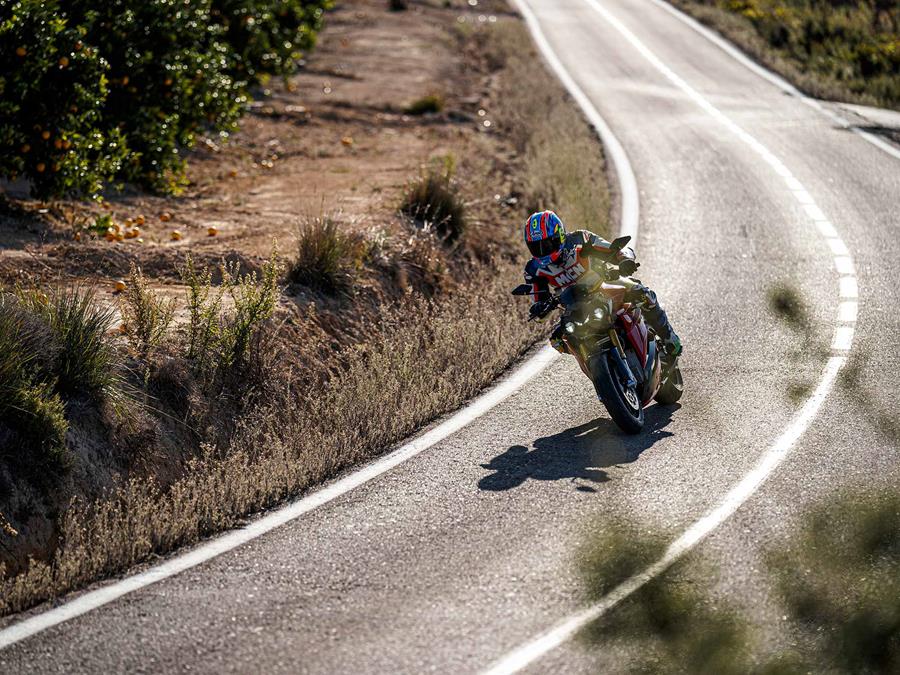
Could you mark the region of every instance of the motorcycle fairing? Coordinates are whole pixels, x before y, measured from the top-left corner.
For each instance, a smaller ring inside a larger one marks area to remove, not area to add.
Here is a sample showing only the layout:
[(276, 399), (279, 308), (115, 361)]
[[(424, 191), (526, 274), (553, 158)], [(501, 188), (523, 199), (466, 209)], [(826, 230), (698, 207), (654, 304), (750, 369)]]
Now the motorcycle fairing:
[(622, 327), (629, 342), (634, 349), (640, 361), (642, 367), (646, 368), (648, 361), (648, 330), (645, 323), (632, 316), (630, 312), (626, 311), (619, 314), (618, 321)]

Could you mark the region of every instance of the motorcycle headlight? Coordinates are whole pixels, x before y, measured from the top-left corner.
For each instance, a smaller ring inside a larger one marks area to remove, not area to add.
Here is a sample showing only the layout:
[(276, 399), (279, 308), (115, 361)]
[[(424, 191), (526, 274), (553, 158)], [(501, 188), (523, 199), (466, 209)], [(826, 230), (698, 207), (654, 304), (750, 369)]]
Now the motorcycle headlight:
[(567, 322), (564, 327), (567, 333), (571, 334), (574, 333), (575, 329), (575, 324), (571, 322)]
[(593, 314), (596, 319), (598, 320), (602, 320), (605, 318), (605, 314), (603, 309), (600, 307), (598, 307), (593, 310)]

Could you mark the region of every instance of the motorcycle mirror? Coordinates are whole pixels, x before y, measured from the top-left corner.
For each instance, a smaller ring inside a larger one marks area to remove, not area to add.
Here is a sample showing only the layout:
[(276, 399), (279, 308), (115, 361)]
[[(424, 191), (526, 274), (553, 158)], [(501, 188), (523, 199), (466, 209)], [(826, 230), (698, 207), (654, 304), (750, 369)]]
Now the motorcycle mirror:
[(521, 284), (512, 290), (512, 295), (528, 295), (533, 293), (533, 289), (531, 285), (525, 284)]
[(629, 242), (632, 236), (623, 236), (613, 240), (610, 247), (612, 251), (617, 252), (624, 248)]

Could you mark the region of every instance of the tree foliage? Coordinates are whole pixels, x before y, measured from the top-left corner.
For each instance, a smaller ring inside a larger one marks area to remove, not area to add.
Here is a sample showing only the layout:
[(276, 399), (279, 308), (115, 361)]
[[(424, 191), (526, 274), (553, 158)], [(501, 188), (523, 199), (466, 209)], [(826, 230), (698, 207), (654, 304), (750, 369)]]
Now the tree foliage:
[(184, 179), (184, 150), (192, 146), (198, 133), (228, 134), (234, 127), (248, 100), (248, 87), (271, 75), (287, 76), (293, 72), (304, 51), (312, 47), (329, 0), (111, 0), (101, 3), (90, 0), (0, 0), (0, 176), (8, 179), (27, 178), (38, 198), (96, 195), (109, 181), (125, 181), (162, 191), (173, 191)]

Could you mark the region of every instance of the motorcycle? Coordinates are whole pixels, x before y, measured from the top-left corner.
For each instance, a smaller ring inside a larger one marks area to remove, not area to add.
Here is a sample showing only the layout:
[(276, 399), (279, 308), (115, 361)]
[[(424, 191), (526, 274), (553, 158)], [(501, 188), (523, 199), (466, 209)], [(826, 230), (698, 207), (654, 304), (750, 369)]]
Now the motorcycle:
[[(585, 375), (591, 380), (599, 398), (616, 424), (626, 433), (638, 434), (644, 426), (644, 408), (654, 400), (661, 405), (671, 405), (679, 400), (683, 392), (683, 381), (677, 357), (664, 357), (662, 340), (645, 324), (640, 305), (625, 301), (627, 287), (615, 283), (622, 275), (614, 262), (615, 256), (631, 239), (626, 236), (612, 241), (608, 260), (592, 266), (580, 278), (557, 295), (542, 291), (548, 295), (541, 312), (530, 319), (542, 318), (559, 306), (562, 310), (561, 321), (551, 337), (565, 345), (565, 350), (574, 356)], [(523, 284), (512, 290), (512, 295), (534, 295), (534, 289), (529, 284)]]

